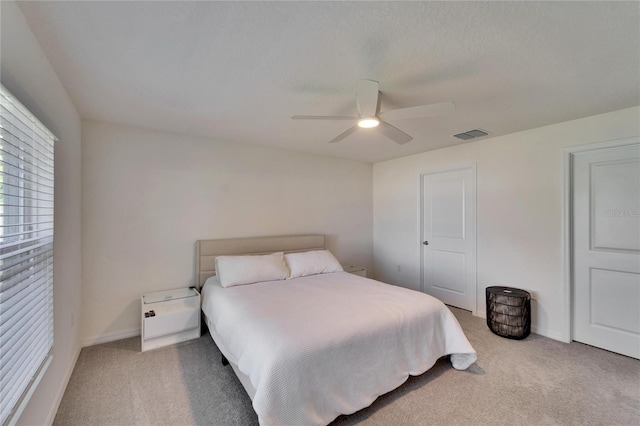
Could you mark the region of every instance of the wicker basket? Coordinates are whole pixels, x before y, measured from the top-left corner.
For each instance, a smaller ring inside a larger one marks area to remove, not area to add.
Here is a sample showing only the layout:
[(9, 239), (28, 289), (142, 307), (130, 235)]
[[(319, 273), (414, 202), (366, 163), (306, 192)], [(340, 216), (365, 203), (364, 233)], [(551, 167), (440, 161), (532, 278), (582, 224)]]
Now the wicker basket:
[(531, 322), (531, 298), (529, 293), (523, 290), (507, 287), (488, 287), (486, 290), (486, 301), (487, 325), (492, 332), (502, 337), (513, 339), (524, 339), (530, 334)]

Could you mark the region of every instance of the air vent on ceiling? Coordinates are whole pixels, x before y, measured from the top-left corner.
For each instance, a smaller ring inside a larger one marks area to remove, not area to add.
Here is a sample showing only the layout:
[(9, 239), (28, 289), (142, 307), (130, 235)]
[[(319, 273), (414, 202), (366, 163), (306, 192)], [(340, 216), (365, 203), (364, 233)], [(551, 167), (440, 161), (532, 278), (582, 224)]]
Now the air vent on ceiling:
[(486, 132), (481, 130), (475, 129), (476, 130), (471, 130), (466, 132), (453, 135), (455, 137), (464, 140), (468, 140), (480, 137), (486, 136), (489, 134)]

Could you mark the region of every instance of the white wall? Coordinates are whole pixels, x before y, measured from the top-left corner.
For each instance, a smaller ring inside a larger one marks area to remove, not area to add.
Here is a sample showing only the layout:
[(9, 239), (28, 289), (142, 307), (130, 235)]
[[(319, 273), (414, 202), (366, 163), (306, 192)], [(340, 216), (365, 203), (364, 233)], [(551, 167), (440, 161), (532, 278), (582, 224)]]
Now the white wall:
[[(409, 288), (420, 289), (420, 249), (418, 239), (418, 176), (420, 172), (477, 163), (477, 258), (478, 308), (479, 315), (485, 316), (485, 288), (492, 285), (504, 285), (533, 290), (537, 299), (533, 304), (532, 320), (535, 333), (562, 340), (567, 330), (564, 293), (563, 238), (563, 147), (640, 136), (640, 108), (636, 107), (505, 136), (488, 139), (374, 164), (374, 273), (376, 278)], [(396, 272), (399, 264), (402, 272)]]
[(80, 350), (80, 337), (78, 325), (80, 321), (81, 271), (81, 121), (74, 107), (26, 22), (18, 6), (12, 1), (2, 1), (0, 5), (1, 21), (1, 79), (3, 84), (52, 131), (59, 139), (55, 146), (55, 231), (54, 254), (54, 359), (25, 409), (18, 423), (26, 425), (51, 424)]
[(353, 161), (298, 153), (289, 151), (229, 143), (88, 121), (83, 121), (82, 187), (83, 193), (83, 344), (87, 345), (139, 333), (140, 297), (142, 293), (193, 285), (195, 281), (195, 241), (199, 239), (314, 233), (326, 233), (328, 246), (340, 260), (372, 268), (372, 165)]

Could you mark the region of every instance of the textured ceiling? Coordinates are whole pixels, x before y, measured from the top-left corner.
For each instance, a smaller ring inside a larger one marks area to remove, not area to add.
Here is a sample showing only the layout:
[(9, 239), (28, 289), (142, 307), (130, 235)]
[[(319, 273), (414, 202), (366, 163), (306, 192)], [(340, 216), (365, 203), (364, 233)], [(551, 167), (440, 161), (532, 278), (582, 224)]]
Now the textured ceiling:
[[(372, 162), (403, 156), (461, 143), (451, 135), (480, 127), (495, 136), (634, 106), (640, 105), (640, 2), (626, 2), (92, 2), (20, 2), (21, 9), (83, 118), (214, 138), (239, 143), (258, 144)], [(454, 100), (458, 109), (449, 116), (391, 122), (415, 138), (402, 147), (372, 131), (360, 130), (339, 144), (326, 143), (352, 123), (292, 121), (293, 114), (354, 115), (356, 82), (364, 78), (380, 81), (381, 110)]]

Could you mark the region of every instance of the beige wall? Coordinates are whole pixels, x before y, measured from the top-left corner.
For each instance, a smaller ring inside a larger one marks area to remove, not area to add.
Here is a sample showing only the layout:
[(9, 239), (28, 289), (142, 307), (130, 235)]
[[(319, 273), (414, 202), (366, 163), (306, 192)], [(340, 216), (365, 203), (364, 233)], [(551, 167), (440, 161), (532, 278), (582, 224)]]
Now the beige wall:
[(640, 107), (620, 111), (442, 149), (399, 159), (376, 163), (374, 167), (374, 255), (375, 275), (378, 279), (417, 290), (420, 285), (420, 254), (418, 240), (418, 189), (420, 172), (477, 163), (477, 256), (478, 310), (480, 315), (485, 316), (485, 288), (494, 284), (533, 290), (538, 300), (533, 305), (533, 323), (535, 331), (552, 338), (563, 339), (567, 328), (565, 306), (563, 252), (563, 147), (640, 136)]
[(194, 244), (197, 239), (308, 233), (322, 233), (328, 236), (328, 246), (339, 260), (372, 268), (372, 164), (298, 153), (289, 151), (229, 143), (88, 121), (82, 121), (83, 161), (82, 179), (83, 201), (83, 345), (139, 333), (140, 297), (142, 293), (194, 285)]
[(54, 262), (54, 358), (18, 422), (25, 425), (38, 425), (51, 423), (53, 419), (80, 350), (80, 337), (79, 332), (81, 288), (81, 183), (81, 124), (79, 116), (25, 20), (18, 6), (12, 1), (1, 1), (0, 5), (1, 21), (1, 49), (2, 83), (60, 139), (55, 146), (55, 223)]

